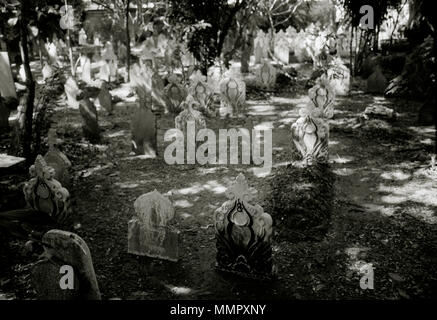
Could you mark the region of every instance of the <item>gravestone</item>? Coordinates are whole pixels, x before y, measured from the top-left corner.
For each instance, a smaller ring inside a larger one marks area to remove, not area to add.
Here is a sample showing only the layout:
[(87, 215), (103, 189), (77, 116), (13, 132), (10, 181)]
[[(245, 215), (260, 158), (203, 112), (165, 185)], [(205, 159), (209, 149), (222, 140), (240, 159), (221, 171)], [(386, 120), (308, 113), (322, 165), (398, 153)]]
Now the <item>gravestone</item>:
[(79, 32), (79, 37), (78, 41), (80, 46), (87, 45), (87, 36), (85, 30), (82, 28)]
[(197, 132), (201, 129), (206, 128), (206, 124), (205, 120), (202, 115), (199, 111), (193, 109), (193, 105), (197, 103), (191, 95), (188, 95), (186, 100), (183, 104), (184, 109), (175, 119), (175, 128), (180, 130), (183, 132), (185, 139), (188, 139), (187, 132), (187, 123), (190, 122), (195, 125), (194, 136), (197, 137)]
[(324, 117), (329, 118), (333, 118), (334, 112), (333, 106), (335, 99), (335, 93), (333, 89), (329, 84), (329, 82), (325, 79), (319, 79), (318, 83), (308, 91), (308, 95), (310, 99), (313, 103), (315, 107), (320, 109), (323, 113)]
[(188, 90), (190, 94), (199, 105), (201, 110), (205, 115), (210, 116), (215, 116), (215, 112), (213, 104), (213, 93), (206, 80), (206, 77), (202, 75), (200, 71), (198, 71), (193, 73), (190, 77), (190, 85)]
[(18, 76), (19, 80), (24, 83), (26, 82), (27, 78), (25, 70), (23, 63), (22, 65), (20, 65)]
[(350, 90), (350, 71), (348, 67), (344, 65), (344, 64), (340, 57), (338, 57), (333, 59), (327, 72), (327, 77), (329, 80), (330, 86), (334, 89), (335, 94), (341, 96), (348, 95)]
[(44, 82), (51, 77), (52, 77), (53, 73), (53, 70), (51, 66), (45, 61), (44, 63), (44, 67), (42, 68), (42, 72), (43, 80)]
[(118, 59), (114, 52), (113, 45), (109, 42), (108, 41), (102, 53), (102, 59), (106, 61), (108, 65), (109, 69), (109, 75), (110, 79), (108, 80), (116, 80), (117, 78), (118, 64)]
[(382, 73), (381, 68), (378, 66), (375, 71), (371, 74), (367, 80), (366, 92), (371, 93), (382, 94), (384, 93), (386, 88), (387, 88), (388, 82), (386, 78)]
[(326, 163), (328, 159), (329, 125), (323, 117), (323, 111), (321, 108), (317, 108), (313, 106), (307, 106), (300, 110), (300, 116), (295, 123), (293, 123), (291, 127), (292, 139), (297, 149), (301, 154), (303, 159), (302, 164), (305, 166), (321, 163)]
[(295, 28), (290, 25), (285, 31), (286, 35), (289, 45), (289, 49), (294, 52), (295, 43), (297, 35), (297, 32)]
[(268, 39), (265, 33), (261, 30), (259, 30), (254, 40), (254, 49), (255, 63), (261, 63), (265, 57), (266, 59), (267, 57), (267, 50), (269, 45), (267, 42)]
[(112, 99), (112, 97), (109, 91), (108, 86), (106, 82), (103, 82), (101, 86), (99, 94), (97, 98), (101, 107), (105, 109), (108, 113), (108, 114), (112, 114), (113, 110)]
[(220, 68), (219, 68), (215, 66), (211, 66), (208, 70), (207, 75), (207, 83), (215, 95), (216, 94), (220, 94), (220, 85), (221, 77)]
[(51, 66), (52, 65), (58, 65), (58, 61), (59, 59), (58, 54), (58, 50), (56, 44), (53, 42), (52, 42), (47, 45), (47, 50), (49, 57)]
[(152, 158), (155, 158), (157, 154), (157, 148), (156, 125), (155, 114), (148, 108), (140, 106), (134, 113), (132, 118), (131, 125), (131, 139), (133, 152), (137, 155), (145, 155)]
[(251, 278), (271, 278), (273, 270), (273, 265), (271, 241), (272, 233), (272, 219), (270, 215), (264, 212), (262, 207), (257, 204), (252, 204), (253, 196), (252, 190), (249, 187), (244, 175), (240, 173), (234, 182), (227, 190), (226, 194), (229, 199), (219, 208), (215, 211), (214, 220), (216, 239), (217, 254), (216, 261), (217, 270), (234, 273)]
[[(60, 230), (50, 230), (43, 236), (42, 241), (44, 249), (43, 259), (37, 262), (33, 268), (31, 277), (33, 286), (37, 294), (38, 300), (100, 300), (101, 296), (97, 281), (89, 248), (83, 239), (74, 233)], [(68, 266), (73, 273), (72, 278), (67, 280), (63, 279), (66, 275), (61, 267)], [(61, 285), (67, 285), (69, 287), (61, 287)]]
[(48, 166), (52, 167), (55, 171), (54, 179), (60, 182), (62, 186), (67, 187), (70, 185), (69, 167), (71, 167), (71, 163), (65, 154), (56, 148), (56, 142), (57, 138), (55, 129), (50, 129), (48, 133), (48, 141), (49, 149), (47, 153), (45, 154), (44, 159)]
[(170, 200), (162, 195), (156, 189), (137, 198), (134, 204), (135, 215), (128, 223), (128, 253), (162, 259), (177, 262), (179, 258), (178, 241), (179, 235), (179, 231), (174, 228), (171, 224), (175, 214), (174, 208)]
[(9, 124), (8, 119), (9, 119), (10, 111), (8, 107), (3, 103), (3, 100), (1, 96), (0, 97), (0, 129), (7, 128), (9, 128)]
[(220, 95), (221, 99), (220, 114), (223, 118), (224, 117), (228, 116), (233, 117), (243, 116), (243, 112), (245, 111), (246, 89), (246, 85), (238, 73), (238, 68), (232, 67), (224, 76), (220, 83)]
[(84, 136), (91, 142), (95, 143), (100, 141), (100, 129), (98, 123), (98, 114), (95, 105), (91, 102), (89, 98), (84, 98), (80, 103), (79, 110), (82, 117), (82, 127)]
[(276, 83), (277, 74), (276, 70), (267, 59), (264, 62), (259, 69), (257, 73), (257, 80), (258, 84), (261, 88), (270, 90), (273, 89)]
[(69, 76), (64, 86), (65, 94), (66, 94), (68, 107), (73, 108), (79, 108), (79, 102), (77, 101), (77, 97), (80, 91), (78, 86), (76, 82), (73, 77)]
[(68, 190), (61, 185), (59, 181), (55, 180), (55, 169), (49, 166), (41, 155), (38, 155), (34, 164), (30, 167), (29, 171), (32, 178), (24, 185), (23, 190), (27, 204), (33, 209), (37, 211), (43, 212), (49, 216), (58, 223), (62, 223), (67, 219), (71, 212), (70, 203), (70, 196)]
[(17, 98), (16, 90), (11, 70), (8, 53), (4, 51), (0, 52), (0, 96), (4, 98), (8, 98), (10, 97)]
[(275, 57), (281, 61), (282, 63), (287, 64), (289, 63), (289, 43), (287, 39), (286, 34), (281, 30), (275, 35), (274, 48), (274, 53)]
[(91, 74), (91, 60), (88, 56), (84, 56), (82, 62), (82, 72), (81, 77), (82, 81), (89, 85), (93, 82)]
[(182, 111), (182, 104), (185, 100), (187, 96), (187, 92), (183, 85), (179, 81), (178, 77), (173, 74), (168, 78), (169, 84), (165, 87), (164, 94), (166, 100), (167, 110), (173, 113), (178, 113)]
[(111, 76), (111, 72), (109, 63), (106, 61), (102, 61), (101, 64), (98, 76), (99, 79), (103, 81), (110, 82)]

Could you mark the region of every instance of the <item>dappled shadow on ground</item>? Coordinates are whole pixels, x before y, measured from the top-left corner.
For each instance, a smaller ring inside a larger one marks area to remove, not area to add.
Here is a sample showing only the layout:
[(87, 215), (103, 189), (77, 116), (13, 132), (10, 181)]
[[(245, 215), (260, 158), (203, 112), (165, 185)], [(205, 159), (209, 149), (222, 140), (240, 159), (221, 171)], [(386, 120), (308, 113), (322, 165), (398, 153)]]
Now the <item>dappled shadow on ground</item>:
[[(260, 204), (271, 189), (267, 180), (254, 174), (252, 165), (167, 166), (162, 158), (164, 147), (163, 136), (166, 130), (173, 127), (174, 118), (166, 115), (161, 118), (158, 135), (159, 149), (158, 159), (144, 159), (130, 155), (130, 114), (124, 110), (109, 116), (99, 109), (100, 124), (103, 130), (103, 141), (101, 145), (92, 145), (82, 139), (80, 115), (77, 110), (57, 110), (55, 124), (59, 135), (64, 141), (60, 146), (73, 163), (74, 181), (71, 191), (75, 213), (70, 228), (82, 237), (89, 245), (103, 298), (148, 299), (231, 299), (235, 298), (302, 299), (382, 298), (391, 299), (414, 297), (436, 297), (437, 236), (436, 229), (436, 182), (420, 171), (428, 161), (428, 154), (432, 146), (432, 128), (416, 128), (417, 103), (376, 98), (366, 94), (353, 92), (350, 97), (338, 97), (334, 119), (330, 120), (331, 130), (329, 147), (331, 167), (336, 177), (334, 206), (330, 228), (323, 240), (294, 243), (274, 239), (273, 250), (277, 274), (276, 280), (261, 283), (218, 273), (214, 269), (216, 253), (213, 220), (214, 211), (226, 200), (225, 191), (230, 182), (242, 171), (250, 183), (258, 192), (256, 198)], [(179, 262), (175, 263), (127, 254), (127, 223), (134, 214), (133, 203), (137, 197), (155, 189), (170, 197), (176, 208), (176, 226), (181, 232), (180, 245), (181, 257)], [(273, 166), (287, 166), (291, 160), (291, 147), (290, 126), (298, 117), (300, 108), (309, 102), (305, 91), (291, 94), (271, 94), (262, 99), (248, 100), (249, 119), (208, 119), (207, 126), (215, 130), (222, 128), (273, 128)], [(392, 129), (373, 136), (361, 129), (343, 130), (345, 121), (353, 121), (369, 105), (375, 103), (393, 107), (399, 114), (398, 120), (392, 124)], [(359, 283), (361, 277), (360, 266), (370, 262), (375, 268), (375, 290), (361, 290)]]

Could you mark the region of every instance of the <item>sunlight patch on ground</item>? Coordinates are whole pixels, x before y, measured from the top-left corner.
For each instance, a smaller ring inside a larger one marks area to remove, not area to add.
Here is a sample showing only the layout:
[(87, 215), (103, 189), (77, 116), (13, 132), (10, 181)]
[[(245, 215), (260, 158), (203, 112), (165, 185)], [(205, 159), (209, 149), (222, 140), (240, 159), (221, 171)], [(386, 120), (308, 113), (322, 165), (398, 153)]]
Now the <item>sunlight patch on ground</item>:
[(189, 208), (193, 206), (193, 204), (188, 201), (184, 199), (180, 199), (182, 200), (177, 200), (173, 203), (175, 207), (185, 208)]
[(276, 115), (275, 106), (271, 105), (252, 105), (254, 106), (250, 106), (249, 109), (250, 111), (247, 113), (250, 115), (261, 116), (259, 115), (265, 116), (272, 115)]
[(328, 145), (331, 145), (329, 146), (334, 145), (338, 145), (339, 143), (339, 142), (334, 140), (330, 140), (328, 143)]
[(430, 224), (437, 224), (437, 219), (436, 210), (434, 209), (429, 208), (420, 206), (414, 206), (416, 207), (412, 207), (405, 210), (406, 213), (411, 216), (418, 219)]
[(355, 173), (355, 169), (347, 168), (343, 168), (339, 169), (335, 169), (334, 168), (333, 173), (340, 176), (346, 176), (353, 175)]
[(191, 293), (192, 291), (192, 289), (185, 287), (180, 287), (169, 285), (165, 285), (166, 288), (171, 292), (176, 295), (187, 295)]
[(379, 213), (385, 216), (391, 216), (395, 214), (396, 208), (389, 206), (382, 205), (378, 204), (370, 203), (372, 204), (366, 204), (362, 205), (369, 211), (372, 212)]
[(406, 180), (410, 178), (411, 176), (412, 175), (402, 172), (404, 171), (398, 170), (394, 170), (396, 171), (386, 172), (382, 173), (381, 176), (383, 179), (392, 180)]
[(271, 101), (274, 103), (288, 105), (292, 106), (296, 106), (303, 105), (309, 102), (309, 98), (305, 95), (300, 95), (293, 98), (287, 97), (271, 97)]
[(176, 190), (170, 190), (176, 194), (186, 195), (199, 193), (203, 191), (209, 191), (214, 193), (215, 194), (222, 194), (226, 191), (227, 187), (221, 184), (216, 180), (212, 180), (205, 183), (206, 184), (194, 183), (193, 185), (189, 187)]
[(336, 155), (332, 155), (330, 156), (330, 160), (332, 163), (345, 164), (354, 161), (355, 158), (353, 157), (345, 157), (347, 156), (340, 157), (337, 153)]
[(126, 134), (126, 130), (122, 130), (120, 131), (119, 131), (107, 134), (106, 136), (109, 138), (119, 137), (122, 136), (126, 136), (127, 132)]
[(350, 270), (353, 271), (357, 272), (358, 274), (362, 274), (363, 272), (363, 268), (367, 265), (369, 265), (369, 263), (363, 260), (366, 257), (368, 250), (369, 252), (369, 248), (365, 247), (351, 247), (344, 250), (349, 259), (349, 261), (348, 265)]
[(157, 156), (146, 155), (131, 155), (133, 156), (126, 157), (121, 160), (131, 160), (142, 159), (140, 160), (155, 159), (156, 157)]
[(180, 214), (181, 217), (185, 219), (193, 217), (192, 216), (192, 215), (185, 212), (184, 212)]
[(274, 168), (278, 168), (281, 167), (286, 166), (292, 163), (291, 161), (287, 161), (283, 162), (277, 163), (273, 165)]
[(123, 189), (131, 189), (136, 188), (140, 186), (138, 183), (121, 182), (117, 182), (115, 183), (114, 184), (114, 185)]
[(254, 129), (259, 130), (265, 130), (272, 129), (274, 128), (273, 121), (266, 121), (268, 122), (263, 122), (258, 124), (254, 126)]
[(389, 186), (380, 184), (378, 191), (392, 194), (392, 196), (402, 197), (405, 198), (405, 201), (411, 201), (424, 204), (425, 205), (437, 206), (437, 187), (434, 181), (420, 181), (414, 180), (416, 181), (411, 181), (401, 186)]

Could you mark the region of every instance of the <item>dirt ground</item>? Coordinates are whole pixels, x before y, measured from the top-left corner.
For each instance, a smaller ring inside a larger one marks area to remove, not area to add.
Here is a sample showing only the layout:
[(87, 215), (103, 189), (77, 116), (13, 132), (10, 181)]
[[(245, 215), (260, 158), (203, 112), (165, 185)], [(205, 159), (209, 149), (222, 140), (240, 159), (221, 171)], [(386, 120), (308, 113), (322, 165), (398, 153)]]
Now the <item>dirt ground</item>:
[[(256, 198), (261, 205), (270, 188), (265, 178), (254, 175), (253, 167), (248, 165), (208, 166), (168, 166), (162, 158), (164, 148), (163, 133), (172, 126), (172, 117), (164, 116), (159, 123), (159, 159), (145, 159), (130, 155), (130, 109), (120, 104), (115, 115), (109, 116), (99, 109), (99, 119), (104, 138), (102, 145), (91, 145), (82, 138), (81, 119), (78, 111), (62, 107), (55, 111), (54, 125), (63, 141), (60, 147), (73, 163), (74, 180), (70, 192), (73, 199), (74, 223), (68, 228), (83, 238), (89, 246), (103, 299), (330, 299), (386, 299), (437, 298), (437, 179), (424, 173), (433, 147), (433, 131), (431, 127), (416, 127), (419, 102), (392, 100), (365, 94), (355, 87), (350, 96), (337, 98), (334, 117), (330, 122), (330, 137), (329, 148), (331, 168), (335, 174), (335, 201), (330, 229), (322, 241), (291, 243), (273, 241), (273, 251), (277, 274), (276, 280), (260, 282), (217, 273), (214, 268), (216, 254), (213, 221), (213, 213), (226, 199), (225, 190), (238, 173), (243, 172), (251, 185), (258, 191)], [(170, 192), (176, 211), (176, 225), (180, 232), (180, 261), (176, 263), (127, 254), (127, 223), (134, 214), (133, 203), (137, 197), (155, 189), (164, 194)], [(273, 129), (273, 166), (284, 166), (291, 162), (290, 153), (291, 144), (290, 125), (297, 119), (300, 107), (309, 101), (302, 86), (281, 93), (248, 95), (249, 119), (231, 120), (207, 119), (208, 128), (255, 127)], [(30, 269), (35, 258), (22, 255), (23, 241), (13, 241), (10, 246), (12, 254), (5, 272), (0, 278), (0, 295), (22, 299), (35, 298), (29, 279)], [(400, 116), (387, 130), (352, 129), (356, 117), (371, 104), (381, 104), (395, 109)], [(370, 262), (375, 269), (373, 290), (361, 290), (360, 285), (360, 266)]]

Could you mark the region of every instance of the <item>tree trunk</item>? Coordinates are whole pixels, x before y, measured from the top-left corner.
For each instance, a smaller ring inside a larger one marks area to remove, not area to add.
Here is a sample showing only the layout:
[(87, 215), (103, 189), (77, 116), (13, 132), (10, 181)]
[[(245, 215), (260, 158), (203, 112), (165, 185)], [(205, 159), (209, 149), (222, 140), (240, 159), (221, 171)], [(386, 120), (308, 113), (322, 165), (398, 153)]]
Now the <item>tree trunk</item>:
[(28, 30), (27, 32), (28, 23), (27, 19), (30, 15), (29, 10), (32, 5), (30, 0), (22, 0), (21, 3), (20, 35), (20, 45), (23, 57), (22, 58), (26, 76), (27, 96), (24, 114), (24, 130), (22, 142), (23, 154), (26, 159), (26, 165), (29, 166), (33, 163), (31, 146), (32, 140), (32, 132), (33, 114), (35, 94), (35, 85), (30, 66), (28, 42)]
[(130, 0), (127, 0), (126, 3), (126, 38), (127, 58), (127, 63), (126, 68), (127, 68), (126, 72), (127, 76), (127, 82), (130, 82), (130, 74), (131, 54), (130, 38), (129, 21), (129, 16)]

